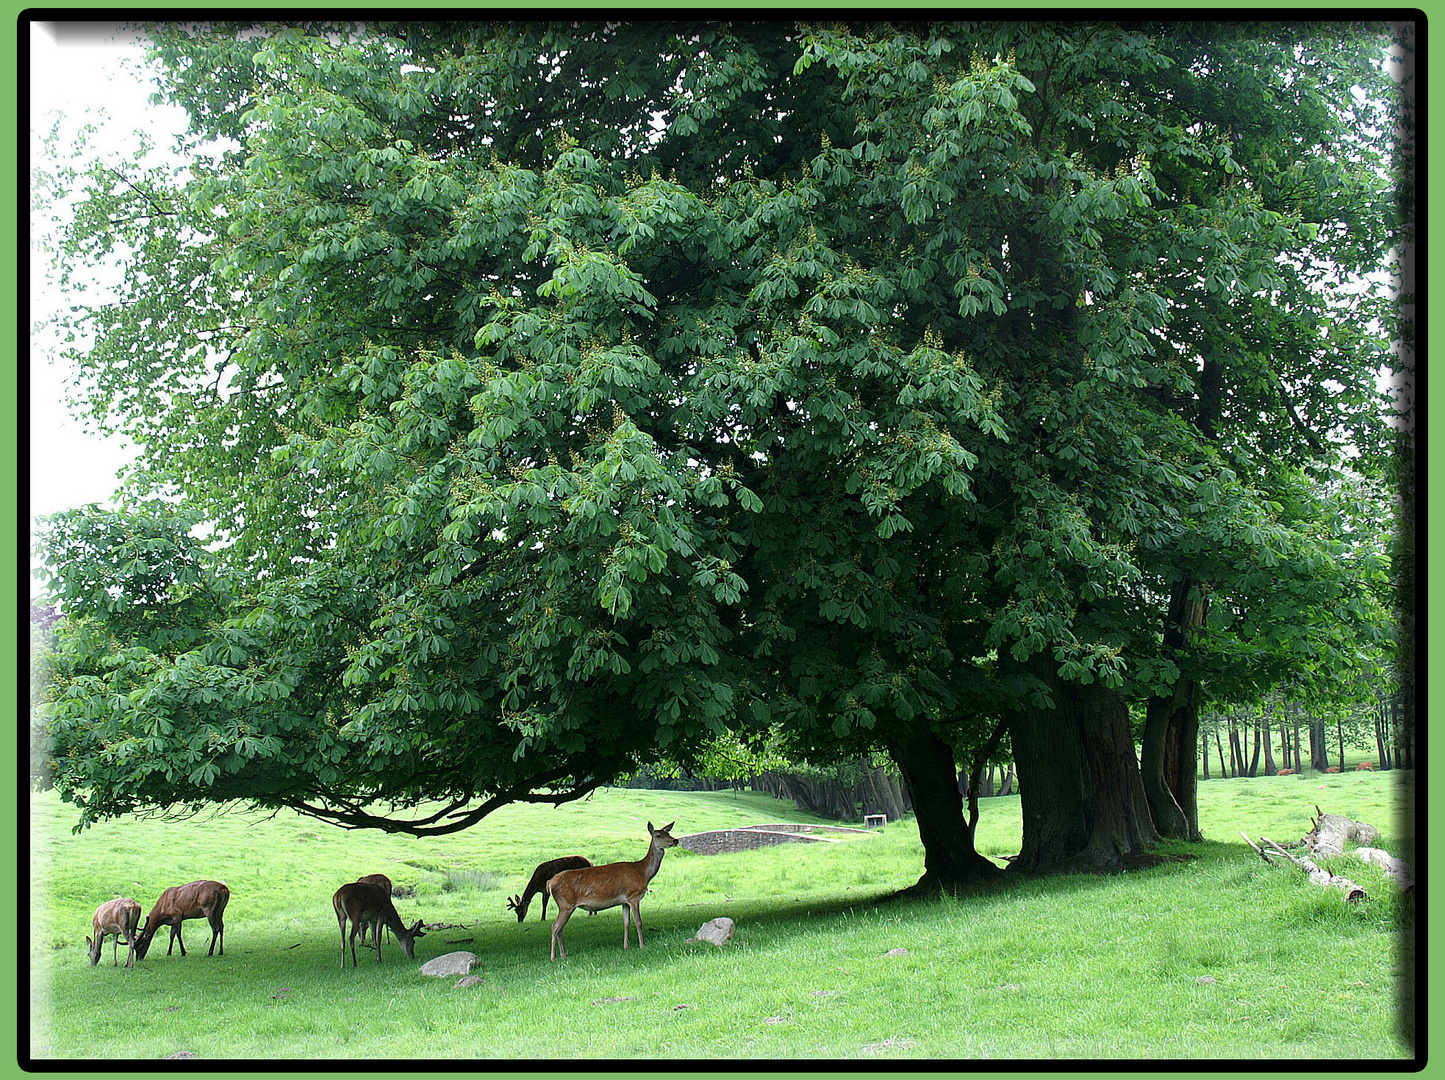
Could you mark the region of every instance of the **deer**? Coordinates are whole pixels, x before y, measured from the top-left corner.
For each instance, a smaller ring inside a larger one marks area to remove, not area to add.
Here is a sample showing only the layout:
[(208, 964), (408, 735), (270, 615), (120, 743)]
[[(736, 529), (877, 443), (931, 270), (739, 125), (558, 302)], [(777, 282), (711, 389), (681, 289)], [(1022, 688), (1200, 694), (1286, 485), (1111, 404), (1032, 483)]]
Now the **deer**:
[(135, 946), (135, 956), (144, 960), (154, 936), (161, 926), (169, 925), (172, 933), (166, 955), (170, 956), (176, 943), (180, 942), (182, 958), (187, 955), (181, 935), (181, 925), (184, 920), (206, 918), (213, 932), (208, 956), (214, 955), (219, 942), (220, 954), (224, 956), (224, 931), (223, 914), (230, 897), (229, 887), (221, 881), (199, 880), (187, 884), (168, 888), (160, 896), (147, 917)]
[(659, 869), (665, 850), (679, 843), (670, 833), (675, 821), (657, 830), (649, 820), (647, 827), (650, 837), (649, 851), (637, 862), (622, 862), (564, 871), (553, 876), (545, 888), (557, 906), (557, 915), (551, 929), (551, 960), (566, 956), (562, 938), (563, 928), (576, 908), (594, 912), (621, 905), (623, 909), (623, 948), (627, 950), (629, 913), (636, 928), (638, 947), (644, 945), (640, 914), (640, 900)]
[[(361, 876), (356, 880), (360, 883), (371, 884), (381, 887), (389, 898), (393, 895), (393, 886), (390, 878), (380, 872)], [(361, 943), (365, 945), (367, 933), (371, 924), (363, 924), (360, 935)], [(388, 931), (388, 942), (390, 939), (390, 931)]]
[(353, 967), (357, 967), (356, 950), (356, 937), (363, 926), (369, 924), (378, 962), (381, 962), (380, 928), (383, 924), (393, 933), (408, 958), (414, 958), (414, 941), (425, 936), (422, 922), (419, 918), (409, 929), (405, 926), (395, 909), (389, 895), (376, 885), (362, 882), (353, 882), (341, 886), (332, 897), (341, 936), (341, 966), (344, 971), (348, 938), (346, 925), (349, 920), (352, 924), (350, 938)]
[(511, 897), (507, 902), (508, 909), (516, 912), (518, 923), (524, 922), (531, 901), (536, 894), (540, 892), (542, 896), (541, 917), (545, 922), (549, 893), (545, 887), (552, 877), (564, 870), (592, 867), (593, 863), (584, 856), (566, 856), (545, 861), (536, 867), (522, 895)]
[(124, 897), (111, 900), (99, 906), (93, 916), (93, 937), (86, 936), (91, 966), (97, 965), (100, 959), (104, 937), (113, 935), (113, 966), (118, 966), (118, 944), (123, 937), (128, 946), (127, 968), (133, 968), (135, 956), (137, 931), (142, 907), (133, 899)]

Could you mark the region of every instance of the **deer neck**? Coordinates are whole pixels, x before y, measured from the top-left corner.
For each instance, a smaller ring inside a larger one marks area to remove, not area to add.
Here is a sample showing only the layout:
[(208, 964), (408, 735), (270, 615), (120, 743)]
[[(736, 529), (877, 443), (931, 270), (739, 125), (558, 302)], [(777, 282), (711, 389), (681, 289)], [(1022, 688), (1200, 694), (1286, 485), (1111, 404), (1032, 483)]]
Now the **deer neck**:
[(649, 851), (640, 864), (643, 870), (645, 881), (650, 882), (657, 873), (666, 850), (654, 841), (650, 845)]
[(405, 925), (393, 906), (381, 913), (382, 917), (382, 923), (395, 934), (399, 936), (403, 935), (407, 932)]

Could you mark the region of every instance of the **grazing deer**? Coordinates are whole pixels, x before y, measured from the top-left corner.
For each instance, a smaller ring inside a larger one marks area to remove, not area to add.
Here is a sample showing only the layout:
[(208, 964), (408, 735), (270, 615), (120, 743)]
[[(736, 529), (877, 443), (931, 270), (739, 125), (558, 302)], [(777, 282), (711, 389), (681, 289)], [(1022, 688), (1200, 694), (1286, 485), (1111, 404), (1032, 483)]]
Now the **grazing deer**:
[[(393, 888), (391, 880), (385, 874), (378, 873), (361, 876), (356, 880), (360, 883), (371, 884), (381, 887), (389, 898), (393, 895)], [(371, 924), (363, 924), (360, 935), (361, 944), (365, 945), (367, 934)], [(388, 941), (390, 941), (390, 933), (388, 929)]]
[(136, 935), (141, 913), (140, 905), (132, 898), (117, 898), (100, 905), (93, 916), (93, 937), (87, 936), (91, 966), (99, 963), (104, 938), (108, 935), (113, 936), (113, 966), (118, 966), (118, 944), (123, 937), (128, 945), (127, 969), (133, 967), (135, 955)]
[(621, 905), (623, 909), (623, 948), (628, 948), (629, 911), (636, 929), (639, 948), (643, 947), (640, 911), (640, 900), (659, 869), (665, 850), (679, 843), (669, 833), (675, 822), (657, 830), (649, 821), (647, 827), (651, 838), (648, 852), (644, 858), (635, 862), (622, 862), (564, 871), (555, 875), (545, 887), (556, 904), (558, 913), (551, 930), (552, 959), (566, 955), (561, 935), (566, 923), (577, 907), (594, 912)]
[(135, 945), (135, 956), (144, 960), (154, 936), (161, 926), (169, 925), (172, 933), (166, 955), (171, 955), (176, 943), (180, 943), (182, 956), (187, 955), (181, 935), (181, 925), (184, 920), (206, 918), (213, 932), (208, 956), (214, 955), (219, 941), (220, 954), (224, 956), (224, 931), (223, 914), (230, 897), (229, 888), (221, 881), (199, 880), (187, 884), (166, 889), (157, 900), (148, 916)]
[(333, 896), (333, 906), (337, 916), (341, 939), (341, 966), (344, 971), (348, 938), (346, 927), (348, 920), (352, 923), (350, 938), (353, 967), (357, 966), (355, 943), (357, 935), (364, 925), (370, 925), (378, 962), (381, 962), (380, 926), (384, 925), (388, 927), (401, 945), (407, 958), (414, 958), (414, 941), (424, 935), (420, 918), (409, 929), (404, 925), (394, 907), (389, 895), (376, 885), (360, 882), (342, 885)]
[(590, 860), (582, 856), (568, 856), (545, 861), (536, 867), (523, 893), (508, 900), (507, 908), (515, 911), (519, 923), (524, 921), (531, 901), (536, 894), (540, 892), (542, 896), (541, 917), (545, 922), (549, 894), (546, 887), (551, 878), (561, 871), (594, 866)]

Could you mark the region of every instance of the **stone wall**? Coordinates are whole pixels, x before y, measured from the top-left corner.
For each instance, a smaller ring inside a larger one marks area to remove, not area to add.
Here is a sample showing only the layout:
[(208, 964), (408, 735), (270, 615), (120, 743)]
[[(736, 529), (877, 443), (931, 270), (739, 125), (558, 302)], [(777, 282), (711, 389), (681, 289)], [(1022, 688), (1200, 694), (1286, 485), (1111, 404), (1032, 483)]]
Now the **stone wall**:
[(856, 828), (789, 824), (772, 824), (702, 832), (677, 837), (680, 846), (696, 853), (710, 855), (752, 850), (765, 846), (786, 843), (834, 843), (838, 841), (830, 837), (810, 834), (823, 831), (848, 834), (869, 835), (866, 830)]

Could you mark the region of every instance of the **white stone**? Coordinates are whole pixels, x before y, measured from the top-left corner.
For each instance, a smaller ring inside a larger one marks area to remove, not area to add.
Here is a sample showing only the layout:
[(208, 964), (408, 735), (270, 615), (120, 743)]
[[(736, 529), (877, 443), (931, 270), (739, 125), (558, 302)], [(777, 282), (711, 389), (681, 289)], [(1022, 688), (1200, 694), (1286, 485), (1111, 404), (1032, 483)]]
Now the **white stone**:
[(457, 951), (434, 958), (419, 967), (419, 974), (442, 977), (469, 974), (472, 968), (480, 964), (480, 958), (468, 951)]
[(725, 917), (718, 917), (702, 925), (696, 935), (688, 941), (705, 941), (716, 946), (721, 946), (733, 938), (735, 925), (732, 919)]

